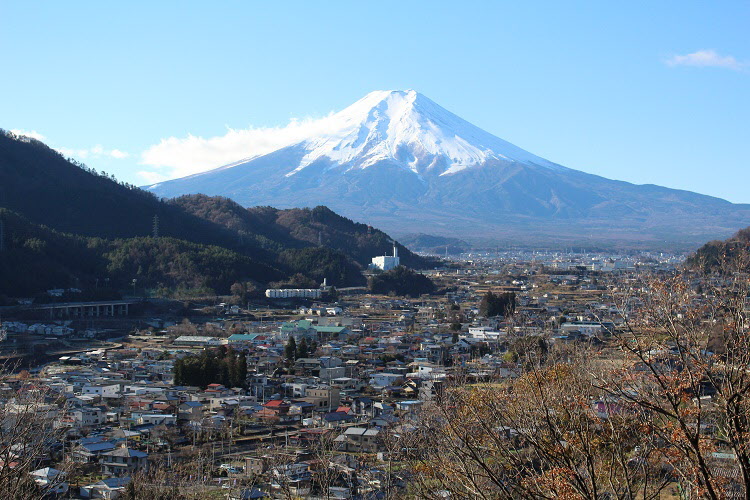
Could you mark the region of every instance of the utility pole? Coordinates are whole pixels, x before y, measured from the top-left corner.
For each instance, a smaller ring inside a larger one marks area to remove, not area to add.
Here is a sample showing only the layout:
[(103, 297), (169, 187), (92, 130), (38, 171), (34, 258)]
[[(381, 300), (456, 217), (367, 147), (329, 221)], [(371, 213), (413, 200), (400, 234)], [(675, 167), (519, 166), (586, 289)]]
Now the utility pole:
[(231, 422), (230, 420), (229, 433), (228, 453), (230, 456), (230, 461), (231, 459), (231, 450), (233, 435), (233, 423), (234, 417), (233, 415)]

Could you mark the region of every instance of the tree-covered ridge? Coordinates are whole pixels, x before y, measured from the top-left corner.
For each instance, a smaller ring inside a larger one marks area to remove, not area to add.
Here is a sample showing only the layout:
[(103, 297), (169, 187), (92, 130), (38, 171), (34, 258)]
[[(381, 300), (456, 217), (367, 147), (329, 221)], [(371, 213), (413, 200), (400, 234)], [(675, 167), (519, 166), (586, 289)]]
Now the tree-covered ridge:
[(449, 254), (458, 254), (470, 250), (470, 245), (466, 242), (457, 238), (438, 236), (420, 233), (418, 234), (403, 235), (400, 239), (404, 244), (418, 251), (424, 251), (433, 254), (441, 255), (447, 252)]
[(201, 219), (160, 201), (152, 194), (129, 184), (120, 183), (103, 172), (98, 172), (70, 159), (65, 159), (60, 153), (33, 139), (17, 138), (11, 133), (0, 131), (0, 206), (14, 211), (34, 222), (62, 231), (79, 235), (111, 238), (152, 235), (154, 215), (159, 217), (160, 234), (200, 242), (217, 244), (231, 239), (228, 233), (218, 226), (213, 227)]
[[(182, 210), (186, 213), (199, 218), (205, 222), (210, 223), (230, 232), (234, 238), (234, 244), (244, 247), (249, 247), (271, 253), (277, 253), (288, 248), (301, 248), (309, 245), (305, 242), (299, 241), (289, 236), (286, 230), (276, 224), (274, 218), (260, 217), (253, 217), (249, 211), (230, 199), (223, 197), (211, 197), (201, 194), (183, 196), (169, 200), (169, 204)], [(273, 210), (269, 207), (261, 207)]]
[(337, 285), (362, 284), (364, 279), (358, 266), (341, 253), (325, 248), (285, 249), (268, 263), (224, 247), (196, 243), (169, 237), (141, 237), (111, 240), (66, 234), (32, 223), (23, 217), (6, 209), (0, 209), (0, 220), (3, 226), (3, 247), (0, 253), (0, 295), (18, 296), (31, 295), (52, 288), (74, 288), (88, 289), (103, 288), (128, 289), (135, 278), (138, 290), (151, 289), (166, 293), (170, 290), (200, 290), (204, 293), (229, 293), (232, 284), (238, 282), (269, 283), (283, 281), (301, 273), (314, 287), (326, 277), (330, 283)]
[(227, 293), (234, 282), (241, 281), (255, 281), (263, 283), (283, 278), (284, 274), (279, 270), (233, 251), (217, 246), (201, 245), (173, 238), (162, 238), (142, 237), (123, 240), (116, 240), (108, 245), (109, 250), (105, 254), (108, 273), (126, 281), (131, 277), (150, 287), (204, 289)]
[(733, 269), (738, 264), (745, 268), (750, 264), (747, 262), (737, 262), (737, 259), (747, 261), (748, 250), (750, 250), (750, 227), (740, 230), (729, 239), (722, 241), (712, 241), (705, 244), (687, 259), (686, 265), (695, 269), (701, 269), (705, 271), (710, 271), (719, 270), (720, 267), (729, 263), (733, 263)]
[(57, 287), (83, 286), (95, 280), (97, 276), (103, 276), (106, 265), (106, 260), (97, 248), (100, 243), (90, 238), (80, 237), (60, 233), (49, 228), (33, 224), (23, 217), (4, 208), (0, 208), (0, 225), (2, 225), (3, 241), (0, 250), (0, 295), (26, 296), (39, 291)]
[(48, 289), (73, 287), (84, 289), (112, 288), (125, 289), (136, 279), (138, 288), (199, 289), (213, 293), (227, 293), (234, 282), (243, 281), (267, 282), (281, 279), (288, 273), (223, 247), (204, 245), (166, 237), (155, 238), (149, 237), (109, 240), (64, 234), (43, 226), (37, 225), (6, 209), (0, 209), (0, 221), (3, 226), (3, 247), (0, 253), (0, 295), (31, 295)]
[(417, 297), (423, 294), (428, 294), (435, 291), (435, 284), (427, 277), (403, 266), (371, 276), (368, 281), (368, 286), (371, 292), (377, 294), (393, 294), (403, 296)]
[[(394, 242), (388, 234), (365, 224), (355, 222), (334, 212), (325, 206), (319, 206), (314, 208), (279, 210), (276, 222), (280, 225), (287, 228), (295, 238), (315, 244), (319, 241), (324, 245), (343, 252), (364, 266), (368, 265), (373, 257), (378, 255), (391, 254)], [(434, 261), (417, 255), (402, 245), (397, 243), (401, 263), (406, 266), (419, 269), (428, 268), (434, 266)]]
[(318, 282), (327, 279), (329, 284), (338, 286), (347, 285), (365, 285), (365, 279), (359, 266), (340, 252), (324, 247), (309, 247), (302, 249), (290, 249), (280, 253), (279, 260), (284, 267), (293, 271), (304, 274)]
[[(199, 194), (182, 196), (170, 201), (192, 214), (237, 232), (244, 238), (252, 239), (265, 248), (278, 249), (283, 246), (297, 248), (321, 245), (342, 252), (355, 261), (364, 266), (370, 263), (372, 257), (392, 252), (392, 239), (384, 232), (341, 216), (324, 206), (281, 210), (270, 207), (254, 207), (245, 209), (230, 199), (222, 197), (211, 197)], [(431, 260), (418, 256), (399, 243), (399, 254), (404, 265), (415, 268), (427, 268), (435, 263)]]

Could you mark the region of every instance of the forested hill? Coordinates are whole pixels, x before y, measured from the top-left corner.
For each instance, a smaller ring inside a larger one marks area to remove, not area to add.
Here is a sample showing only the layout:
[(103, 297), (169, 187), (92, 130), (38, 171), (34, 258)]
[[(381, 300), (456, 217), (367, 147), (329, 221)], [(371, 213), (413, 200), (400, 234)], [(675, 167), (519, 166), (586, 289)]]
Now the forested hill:
[(460, 239), (419, 233), (420, 234), (411, 234), (402, 236), (401, 239), (406, 245), (418, 251), (423, 251), (429, 254), (438, 255), (442, 255), (443, 253), (458, 254), (468, 251), (471, 247), (467, 242)]
[(702, 246), (692, 255), (687, 260), (686, 264), (690, 267), (697, 268), (701, 268), (706, 271), (718, 270), (723, 266), (729, 266), (728, 270), (735, 270), (734, 266), (742, 266), (746, 272), (750, 262), (746, 261), (750, 253), (750, 227), (738, 231), (732, 237), (722, 241), (712, 241), (707, 243)]
[(23, 217), (6, 209), (0, 208), (0, 224), (4, 233), (0, 255), (0, 295), (25, 296), (50, 288), (75, 286), (80, 282), (85, 283), (96, 280), (107, 266), (102, 255), (89, 247), (89, 239), (59, 233), (48, 228), (34, 224)]
[(140, 289), (146, 288), (197, 293), (227, 292), (233, 283), (247, 280), (260, 283), (285, 279), (289, 273), (265, 263), (222, 247), (194, 243), (170, 237), (138, 237), (112, 240), (66, 234), (33, 223), (16, 213), (0, 207), (0, 221), (3, 227), (4, 236), (0, 257), (0, 296), (31, 296), (52, 288), (76, 288), (84, 290), (79, 299), (114, 298), (118, 289), (127, 288), (135, 278)]
[[(392, 253), (393, 241), (386, 233), (365, 224), (357, 223), (336, 213), (324, 206), (319, 206), (314, 208), (288, 209), (283, 210), (270, 207), (254, 207), (246, 209), (228, 198), (220, 197), (209, 197), (201, 194), (181, 196), (170, 201), (195, 215), (228, 228), (237, 233), (243, 238), (254, 238), (258, 244), (265, 246), (283, 245), (289, 247), (320, 245), (342, 252), (365, 267), (374, 256)], [(415, 254), (402, 245), (397, 243), (399, 254), (402, 264), (414, 268), (426, 268), (434, 265), (434, 261)]]
[(160, 234), (197, 241), (217, 238), (216, 229), (195, 217), (189, 216), (177, 208), (161, 202), (154, 196), (134, 186), (120, 183), (104, 174), (67, 160), (59, 153), (34, 139), (16, 138), (7, 132), (0, 134), (0, 205), (23, 215), (33, 222), (46, 225), (57, 230), (80, 235), (116, 238), (151, 235), (154, 216), (159, 216)]
[[(0, 219), (5, 224), (4, 274), (0, 282), (0, 294), (26, 294), (46, 288), (74, 286), (84, 288), (107, 278), (112, 286), (123, 286), (135, 278), (146, 288), (203, 288), (226, 294), (232, 282), (311, 284), (326, 278), (335, 286), (360, 285), (365, 282), (361, 272), (364, 263), (384, 251), (389, 238), (383, 233), (340, 217), (323, 207), (296, 212), (309, 216), (282, 217), (293, 212), (264, 208), (246, 210), (228, 200), (200, 196), (168, 201), (160, 200), (150, 193), (67, 159), (41, 142), (0, 130), (0, 210)], [(427, 264), (403, 249), (402, 253), (417, 266)], [(319, 233), (324, 245), (318, 245)]]

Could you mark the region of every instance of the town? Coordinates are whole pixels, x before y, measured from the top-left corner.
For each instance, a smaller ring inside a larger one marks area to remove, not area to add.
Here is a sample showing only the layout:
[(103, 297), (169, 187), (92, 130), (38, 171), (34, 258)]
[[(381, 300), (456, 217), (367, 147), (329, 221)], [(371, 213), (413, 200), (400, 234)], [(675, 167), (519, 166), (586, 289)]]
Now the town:
[[(138, 481), (163, 483), (175, 492), (191, 491), (195, 498), (372, 498), (409, 493), (412, 470), (400, 463), (404, 448), (396, 440), (460, 375), (467, 383), (508, 381), (523, 376), (525, 351), (538, 341), (548, 345), (585, 346), (598, 352), (608, 349), (608, 339), (638, 307), (623, 291), (641, 288), (652, 276), (673, 275), (684, 256), (642, 252), (626, 255), (510, 250), (467, 254), (444, 260), (441, 268), (424, 272), (442, 292), (418, 297), (375, 295), (362, 288), (334, 290), (324, 283), (319, 290), (265, 291), (266, 298), (246, 300), (240, 295), (195, 299), (178, 304), (135, 296), (107, 303), (56, 302), (37, 306), (27, 299), (18, 306), (2, 308), (3, 353), (7, 369), (0, 390), (3, 395), (3, 428), (13, 425), (23, 446), (4, 448), (2, 468), (27, 467), (40, 494), (71, 498), (118, 498)], [(375, 257), (372, 266), (399, 265), (395, 251), (393, 257)]]
[(4, 2), (0, 3), (2, 61), (0, 144), (0, 491), (8, 499), (217, 500), (277, 499), (426, 500), (750, 500), (750, 208), (748, 154), (749, 2), (513, 2)]

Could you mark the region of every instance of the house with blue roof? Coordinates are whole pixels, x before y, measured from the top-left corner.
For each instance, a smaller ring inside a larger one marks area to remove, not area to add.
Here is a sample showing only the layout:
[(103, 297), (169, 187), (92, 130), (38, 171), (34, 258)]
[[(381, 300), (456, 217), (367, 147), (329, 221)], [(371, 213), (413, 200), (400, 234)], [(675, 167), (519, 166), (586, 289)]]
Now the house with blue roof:
[(96, 442), (84, 442), (77, 445), (70, 453), (70, 459), (75, 462), (82, 463), (97, 462), (100, 456), (104, 453), (114, 450), (117, 446), (111, 441), (98, 441)]

